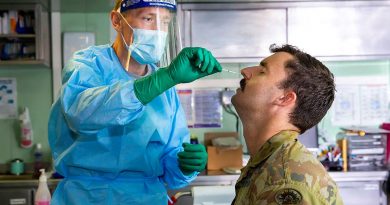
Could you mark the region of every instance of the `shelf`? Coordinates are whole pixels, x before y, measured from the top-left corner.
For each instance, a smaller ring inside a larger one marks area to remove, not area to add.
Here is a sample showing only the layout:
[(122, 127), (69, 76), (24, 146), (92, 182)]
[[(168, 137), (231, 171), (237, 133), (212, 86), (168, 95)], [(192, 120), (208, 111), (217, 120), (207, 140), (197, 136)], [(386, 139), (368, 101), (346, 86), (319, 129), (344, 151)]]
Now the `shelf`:
[(34, 38), (37, 36), (34, 34), (0, 34), (0, 38)]
[(0, 60), (0, 65), (35, 65), (44, 64), (44, 61), (42, 60)]
[[(26, 11), (31, 18), (33, 30), (25, 30), (33, 33), (16, 33), (0, 34), (0, 44), (2, 45), (11, 44), (12, 49), (19, 50), (25, 47), (28, 48), (27, 53), (31, 54), (36, 53), (32, 58), (26, 58), (7, 60), (0, 60), (0, 65), (2, 68), (6, 66), (13, 67), (23, 67), (23, 65), (38, 65), (39, 68), (40, 65), (49, 67), (51, 63), (50, 62), (51, 57), (50, 50), (50, 28), (49, 24), (50, 14), (46, 9), (50, 0), (1, 0), (0, 7), (1, 13), (13, 11), (17, 11), (19, 16), (19, 11)], [(2, 50), (0, 53), (7, 52)]]

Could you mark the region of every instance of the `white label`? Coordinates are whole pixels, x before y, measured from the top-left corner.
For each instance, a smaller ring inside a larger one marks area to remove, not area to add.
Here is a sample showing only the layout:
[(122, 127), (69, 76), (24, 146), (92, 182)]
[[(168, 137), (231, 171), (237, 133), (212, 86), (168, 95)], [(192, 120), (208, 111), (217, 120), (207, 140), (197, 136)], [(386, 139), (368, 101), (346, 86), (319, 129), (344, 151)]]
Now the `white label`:
[(10, 205), (25, 205), (26, 203), (26, 199), (25, 198), (21, 198), (19, 199), (10, 199)]
[(349, 152), (352, 154), (383, 154), (384, 152), (384, 148), (373, 148), (371, 149), (353, 149)]

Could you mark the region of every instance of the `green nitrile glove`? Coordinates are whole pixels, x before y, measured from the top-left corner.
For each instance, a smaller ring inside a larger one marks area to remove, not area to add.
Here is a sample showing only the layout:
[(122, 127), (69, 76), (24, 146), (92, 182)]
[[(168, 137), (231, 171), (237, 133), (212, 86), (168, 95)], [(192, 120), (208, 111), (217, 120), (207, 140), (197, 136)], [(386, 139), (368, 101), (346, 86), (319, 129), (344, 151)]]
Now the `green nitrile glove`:
[(188, 83), (211, 74), (222, 71), (222, 68), (218, 61), (214, 58), (210, 51), (203, 48), (194, 48), (188, 47), (190, 48), (184, 48), (168, 67), (173, 80), (176, 84), (183, 83)]
[(204, 170), (207, 163), (207, 160), (208, 156), (204, 145), (198, 144), (194, 144), (184, 143), (183, 145), (184, 151), (178, 153), (178, 157), (179, 165), (181, 170), (185, 175), (189, 175), (195, 171), (196, 171), (200, 172)]
[(165, 68), (161, 68), (156, 72), (144, 78), (138, 79), (134, 82), (134, 87), (135, 93), (138, 99), (145, 105), (159, 95), (168, 89), (180, 83), (188, 83), (200, 78), (213, 74), (217, 72), (221, 72), (222, 68), (218, 61), (215, 59), (209, 51), (203, 48), (194, 48), (190, 47), (188, 48), (184, 48), (172, 62), (169, 66)]

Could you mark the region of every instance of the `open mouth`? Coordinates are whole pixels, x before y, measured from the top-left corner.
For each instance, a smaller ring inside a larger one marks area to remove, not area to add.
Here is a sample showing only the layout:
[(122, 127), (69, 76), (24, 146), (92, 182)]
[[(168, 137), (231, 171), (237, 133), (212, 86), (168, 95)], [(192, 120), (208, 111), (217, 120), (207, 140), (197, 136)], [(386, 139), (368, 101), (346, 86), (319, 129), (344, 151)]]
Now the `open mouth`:
[(242, 91), (244, 91), (246, 84), (246, 80), (244, 79), (243, 78), (240, 82), (240, 87)]

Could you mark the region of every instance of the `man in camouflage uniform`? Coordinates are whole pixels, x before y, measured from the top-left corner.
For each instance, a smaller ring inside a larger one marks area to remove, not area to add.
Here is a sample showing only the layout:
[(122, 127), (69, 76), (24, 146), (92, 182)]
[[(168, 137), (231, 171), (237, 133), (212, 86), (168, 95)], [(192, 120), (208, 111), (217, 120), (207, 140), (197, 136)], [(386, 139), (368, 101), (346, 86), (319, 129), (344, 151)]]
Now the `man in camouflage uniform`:
[(236, 109), (243, 123), (245, 140), (251, 157), (246, 167), (242, 168), (242, 173), (236, 185), (236, 196), (232, 204), (237, 205), (293, 205), (297, 204), (304, 205), (336, 205), (343, 204), (336, 185), (320, 162), (297, 140), (298, 135), (317, 124), (324, 116), (330, 107), (334, 99), (335, 88), (333, 74), (320, 61), (290, 45), (279, 47), (273, 45), (270, 49), (274, 54), (264, 59), (260, 65), (243, 69), (241, 73), (244, 77), (240, 83), (240, 87), (232, 98), (232, 102)]

